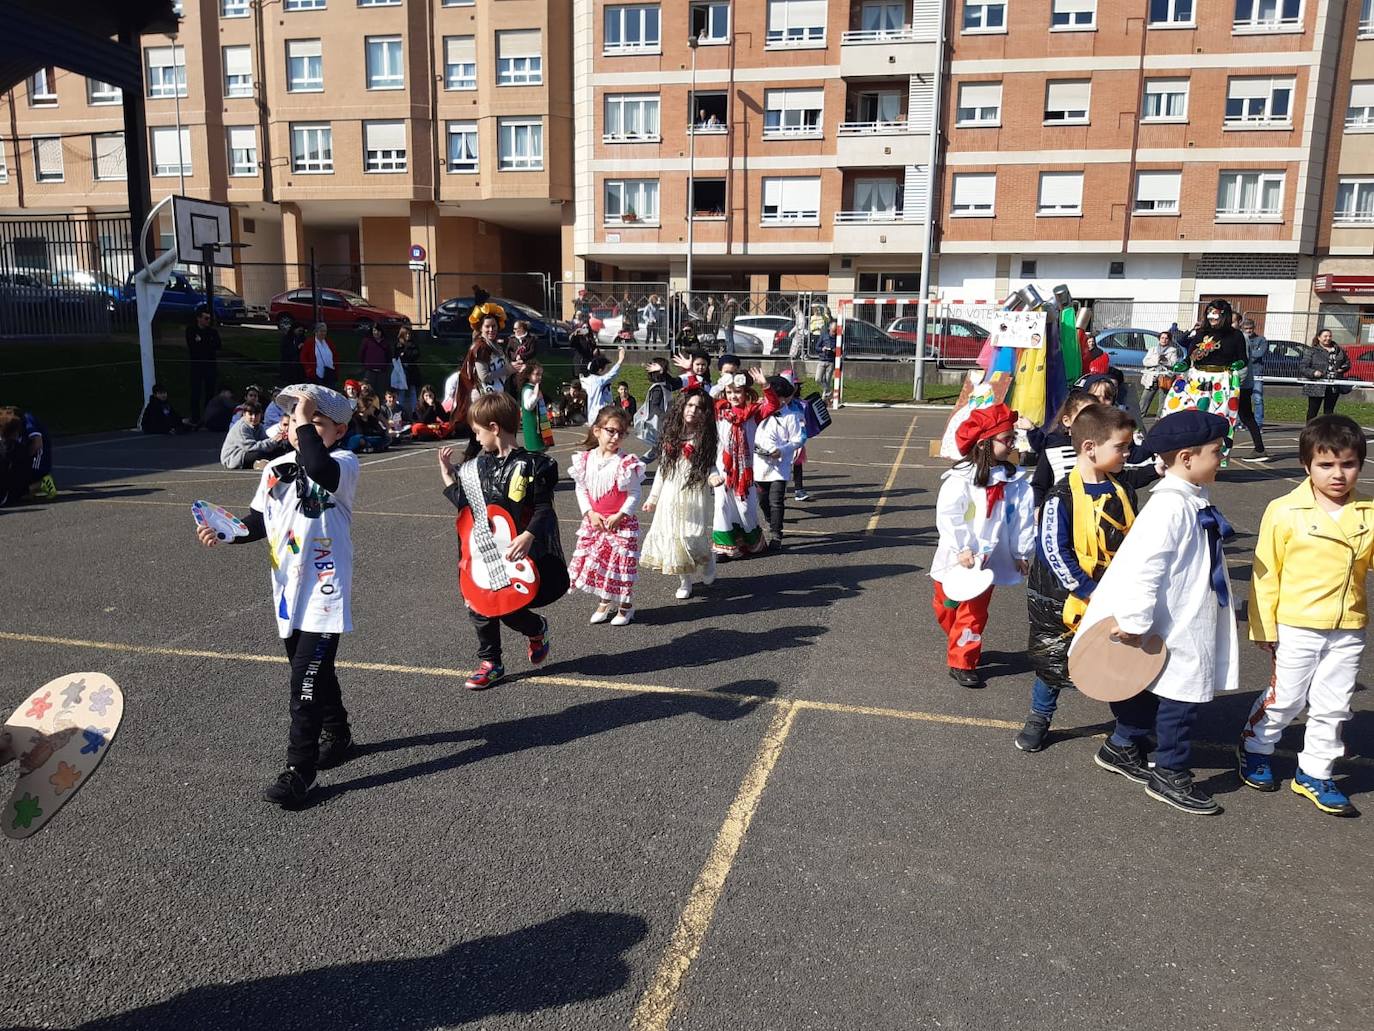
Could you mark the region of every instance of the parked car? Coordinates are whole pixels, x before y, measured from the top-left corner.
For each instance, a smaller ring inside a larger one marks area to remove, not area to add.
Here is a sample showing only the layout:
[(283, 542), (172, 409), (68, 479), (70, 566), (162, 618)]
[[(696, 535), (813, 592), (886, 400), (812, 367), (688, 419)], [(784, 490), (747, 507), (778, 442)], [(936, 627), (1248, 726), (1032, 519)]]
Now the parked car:
[(740, 315), (735, 318), (733, 325), (736, 334), (743, 333), (757, 340), (762, 350), (753, 350), (748, 353), (777, 354), (787, 355), (790, 346), (791, 337), (797, 328), (797, 320), (791, 317), (776, 315)]
[(1143, 369), (1145, 357), (1149, 349), (1157, 344), (1158, 332), (1153, 330), (1134, 328), (1114, 328), (1100, 331), (1094, 337), (1095, 345), (1108, 355), (1112, 366), (1126, 371)]
[(899, 357), (914, 359), (914, 343), (893, 337), (871, 322), (853, 318), (846, 318), (843, 325), (843, 349), (845, 357)]
[[(172, 270), (157, 309), (156, 317), (188, 322), (195, 310), (206, 303), (205, 283), (200, 275), (182, 270)], [(213, 309), (216, 320), (222, 323), (235, 324), (243, 322), (247, 314), (244, 299), (230, 288), (217, 284), (213, 291)], [(137, 302), (132, 273), (126, 281), (123, 293), (125, 302), (131, 305)]]
[(1370, 381), (1374, 381), (1374, 345), (1350, 344), (1344, 348), (1351, 361), (1350, 378)]
[(54, 288), (79, 292), (85, 294), (97, 294), (104, 298), (108, 310), (113, 311), (125, 304), (124, 289), (118, 278), (105, 271), (67, 270), (51, 273), (51, 282)]
[[(723, 353), (732, 353), (739, 356), (754, 355), (787, 355), (791, 335), (785, 332), (779, 331), (774, 335), (783, 337), (781, 344), (776, 339), (766, 342), (757, 335), (736, 326), (728, 343), (718, 333), (712, 345)], [(706, 338), (703, 342), (708, 346), (712, 346), (711, 338)]]
[[(436, 307), (430, 318), (430, 329), (433, 339), (467, 345), (471, 342), (472, 330), (468, 320), (476, 302), (472, 296), (447, 299)], [(566, 347), (570, 329), (567, 323), (548, 319), (534, 309), (517, 301), (493, 296), (489, 302), (501, 305), (507, 314), (506, 333), (510, 332), (513, 321), (524, 320), (529, 324), (530, 334), (545, 347)]]
[[(926, 342), (926, 356), (939, 362), (940, 366), (972, 366), (989, 338), (989, 330), (964, 318), (937, 318), (929, 321)], [(892, 320), (886, 330), (888, 336), (911, 343), (913, 355), (920, 323), (918, 317), (906, 316)]]
[[(409, 327), (412, 321), (401, 313), (375, 305), (362, 295), (346, 290), (321, 287), (319, 294), (319, 318), (331, 329), (346, 329), (362, 333), (375, 324), (393, 332), (402, 327)], [(310, 325), (314, 320), (314, 309), (311, 289), (307, 287), (281, 293), (273, 297), (269, 304), (269, 317), (283, 333), (295, 324)]]
[[(1263, 373), (1268, 376), (1300, 378), (1301, 374), (1300, 367), (1301, 359), (1308, 346), (1298, 341), (1284, 340), (1267, 340), (1267, 347), (1263, 362)], [(1374, 366), (1367, 357), (1364, 367), (1367, 374), (1363, 374), (1352, 365), (1352, 373), (1357, 378), (1374, 379), (1368, 372), (1374, 371)], [(1352, 363), (1355, 359), (1355, 354), (1351, 353)]]

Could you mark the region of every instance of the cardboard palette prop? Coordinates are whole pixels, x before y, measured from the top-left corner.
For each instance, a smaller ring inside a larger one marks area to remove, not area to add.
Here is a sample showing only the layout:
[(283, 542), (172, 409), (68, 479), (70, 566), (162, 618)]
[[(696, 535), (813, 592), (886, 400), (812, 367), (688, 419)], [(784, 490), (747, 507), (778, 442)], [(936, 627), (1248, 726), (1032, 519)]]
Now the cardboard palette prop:
[(956, 563), (941, 573), (941, 586), (946, 598), (955, 602), (970, 601), (980, 596), (992, 587), (995, 575), (992, 569), (984, 567), (969, 568)]
[(1139, 646), (1125, 644), (1110, 635), (1119, 628), (1114, 618), (1109, 617), (1096, 623), (1078, 635), (1070, 652), (1068, 664), (1070, 678), (1081, 693), (1092, 699), (1105, 702), (1124, 701), (1148, 689), (1160, 675), (1167, 661), (1168, 651), (1161, 636), (1153, 635), (1143, 640)]
[(17, 708), (0, 730), (0, 765), (17, 758), (20, 770), (19, 781), (0, 815), (0, 828), (9, 839), (25, 839), (40, 830), (90, 777), (105, 756), (122, 720), (124, 705), (122, 691), (109, 676), (88, 671), (59, 677), (38, 688)]
[(209, 527), (221, 541), (228, 541), (238, 537), (248, 536), (250, 530), (243, 521), (218, 505), (202, 500), (193, 501), (191, 509), (197, 527)]

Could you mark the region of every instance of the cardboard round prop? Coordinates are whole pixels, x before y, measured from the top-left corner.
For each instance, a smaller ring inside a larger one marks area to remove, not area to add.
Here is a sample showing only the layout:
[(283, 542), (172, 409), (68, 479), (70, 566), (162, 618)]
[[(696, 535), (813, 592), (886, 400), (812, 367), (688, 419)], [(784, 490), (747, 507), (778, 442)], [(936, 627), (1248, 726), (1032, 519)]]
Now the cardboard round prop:
[(1118, 629), (1115, 619), (1108, 617), (1082, 632), (1074, 643), (1068, 659), (1069, 675), (1077, 689), (1089, 698), (1105, 702), (1124, 701), (1147, 689), (1159, 676), (1167, 662), (1168, 652), (1161, 636), (1152, 635), (1144, 639), (1139, 646), (1129, 645), (1113, 638), (1111, 634)]
[(978, 567), (968, 568), (956, 563), (941, 574), (941, 585), (946, 598), (956, 602), (970, 601), (980, 596), (993, 586), (994, 574), (990, 568)]

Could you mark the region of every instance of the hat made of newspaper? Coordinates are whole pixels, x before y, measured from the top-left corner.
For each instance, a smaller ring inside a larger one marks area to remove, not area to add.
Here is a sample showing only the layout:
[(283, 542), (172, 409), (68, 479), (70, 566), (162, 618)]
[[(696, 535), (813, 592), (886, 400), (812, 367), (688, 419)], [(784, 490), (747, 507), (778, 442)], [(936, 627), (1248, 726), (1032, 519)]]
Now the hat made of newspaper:
[(282, 389), (278, 395), (278, 406), (285, 408), (289, 406), (281, 403), (283, 398), (294, 404), (296, 399), (309, 398), (314, 402), (317, 412), (337, 424), (347, 424), (353, 416), (355, 403), (344, 395), (332, 389), (315, 384), (293, 384)]

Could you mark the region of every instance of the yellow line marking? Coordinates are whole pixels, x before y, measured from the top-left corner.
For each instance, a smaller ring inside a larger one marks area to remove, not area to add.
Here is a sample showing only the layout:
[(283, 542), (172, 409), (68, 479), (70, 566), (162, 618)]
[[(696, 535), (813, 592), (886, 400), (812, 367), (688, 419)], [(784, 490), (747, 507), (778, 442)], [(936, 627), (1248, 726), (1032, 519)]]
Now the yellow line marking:
[(868, 522), (865, 533), (872, 534), (876, 530), (883, 509), (886, 503), (888, 493), (892, 488), (894, 484), (917, 424), (917, 417), (913, 416), (903, 441), (893, 461), (889, 474), (876, 502), (874, 511)]
[(666, 1031), (690, 967), (699, 954), (730, 871), (745, 837), (771, 773), (777, 763), (795, 719), (797, 706), (784, 703), (768, 726), (753, 762), (745, 775), (683, 909), (663, 957), (631, 1019), (630, 1031)]

